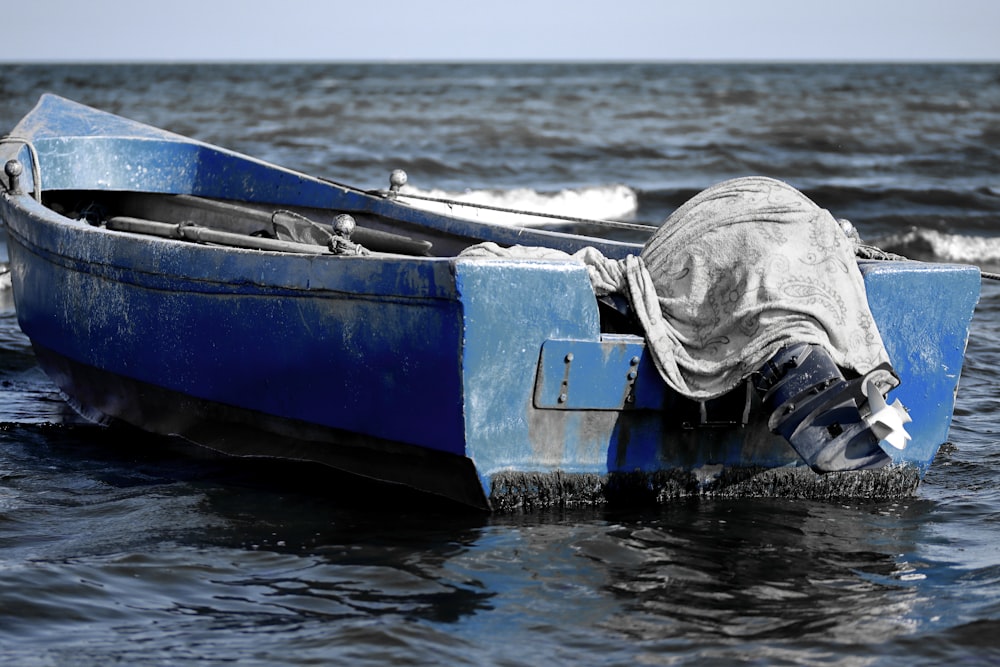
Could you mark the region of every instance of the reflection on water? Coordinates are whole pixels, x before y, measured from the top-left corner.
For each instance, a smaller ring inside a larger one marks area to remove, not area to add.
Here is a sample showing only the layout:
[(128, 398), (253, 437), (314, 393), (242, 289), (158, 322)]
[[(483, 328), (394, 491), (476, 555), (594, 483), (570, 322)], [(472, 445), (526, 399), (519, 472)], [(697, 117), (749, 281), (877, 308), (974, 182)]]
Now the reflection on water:
[[(651, 510), (598, 509), (491, 517), (420, 505), (411, 497), (387, 494), (379, 506), (362, 506), (345, 480), (293, 466), (216, 460), (138, 433), (83, 426), (7, 426), (0, 433), (0, 651), (16, 658), (42, 655), (52, 663), (101, 664), (112, 654), (127, 663), (161, 660), (213, 661), (248, 652), (258, 664), (327, 661), (474, 663), (512, 661), (518, 665), (587, 654), (599, 662), (657, 662), (687, 656), (724, 664), (747, 655), (767, 665), (773, 661), (873, 664), (921, 636), (935, 638), (939, 658), (976, 635), (962, 626), (998, 610), (992, 532), (968, 531), (968, 519), (984, 510), (921, 497), (889, 503), (830, 503), (766, 500), (693, 500)], [(967, 561), (962, 554), (979, 551), (984, 562)], [(967, 524), (958, 546), (956, 523)]]

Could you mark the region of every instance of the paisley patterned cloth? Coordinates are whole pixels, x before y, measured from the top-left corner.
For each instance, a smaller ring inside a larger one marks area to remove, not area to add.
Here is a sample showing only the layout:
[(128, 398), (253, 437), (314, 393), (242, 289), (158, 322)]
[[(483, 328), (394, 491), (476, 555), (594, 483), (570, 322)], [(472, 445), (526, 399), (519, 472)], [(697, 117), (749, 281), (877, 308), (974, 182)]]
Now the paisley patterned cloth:
[[(758, 369), (782, 347), (796, 343), (812, 343), (824, 346), (838, 366), (863, 375), (890, 361), (869, 309), (863, 281), (855, 259), (856, 245), (833, 216), (786, 183), (763, 177), (748, 177), (723, 182), (700, 193), (674, 212), (648, 241), (640, 255), (612, 261), (590, 247), (575, 254), (571, 259), (586, 263), (597, 296), (613, 292), (626, 294), (645, 332), (646, 342), (661, 376), (670, 387), (689, 398), (704, 400), (725, 394)], [(473, 255), (557, 257), (559, 252), (543, 249), (487, 249), (480, 246), (467, 251)], [(884, 375), (879, 383), (891, 386), (897, 381)]]

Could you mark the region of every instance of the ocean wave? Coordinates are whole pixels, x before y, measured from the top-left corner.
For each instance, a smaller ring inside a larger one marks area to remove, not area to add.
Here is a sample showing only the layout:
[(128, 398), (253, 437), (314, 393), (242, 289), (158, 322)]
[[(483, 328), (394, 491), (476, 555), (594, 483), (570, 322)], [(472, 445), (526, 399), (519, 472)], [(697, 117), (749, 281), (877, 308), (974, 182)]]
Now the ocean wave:
[(970, 184), (965, 188), (945, 187), (928, 187), (926, 183), (916, 182), (910, 187), (869, 182), (855, 184), (819, 184), (806, 186), (807, 193), (819, 203), (830, 207), (845, 204), (876, 203), (886, 207), (897, 208), (902, 205), (939, 209), (953, 209), (1000, 212), (1000, 189), (990, 184)]
[(884, 250), (905, 256), (912, 259), (927, 261), (964, 263), (993, 268), (1000, 267), (1000, 238), (953, 234), (925, 228), (914, 228), (901, 233), (892, 234), (873, 240), (872, 244)]
[[(401, 189), (401, 195), (414, 195), (441, 201), (409, 200), (415, 206), (432, 209), (440, 207), (442, 201), (486, 206), (512, 212), (521, 211), (594, 220), (607, 220), (626, 221), (634, 218), (638, 209), (639, 197), (635, 190), (623, 184), (610, 184), (564, 189), (553, 192), (544, 192), (529, 188), (468, 190), (460, 192), (451, 192), (443, 190), (423, 190), (407, 185)], [(544, 225), (550, 222), (541, 217), (537, 224)], [(523, 218), (519, 218), (516, 223), (525, 225)]]

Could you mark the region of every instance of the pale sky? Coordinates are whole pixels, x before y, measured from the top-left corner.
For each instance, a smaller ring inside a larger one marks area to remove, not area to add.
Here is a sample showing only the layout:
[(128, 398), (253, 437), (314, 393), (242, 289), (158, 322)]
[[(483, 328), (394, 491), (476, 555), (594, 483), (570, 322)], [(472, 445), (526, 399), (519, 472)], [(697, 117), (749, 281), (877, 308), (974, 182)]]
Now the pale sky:
[(107, 61), (410, 61), (543, 60), (734, 61), (757, 60), (808, 61), (1000, 61), (1000, 0), (575, 0), (230, 0), (30, 0), (4, 8), (0, 62)]

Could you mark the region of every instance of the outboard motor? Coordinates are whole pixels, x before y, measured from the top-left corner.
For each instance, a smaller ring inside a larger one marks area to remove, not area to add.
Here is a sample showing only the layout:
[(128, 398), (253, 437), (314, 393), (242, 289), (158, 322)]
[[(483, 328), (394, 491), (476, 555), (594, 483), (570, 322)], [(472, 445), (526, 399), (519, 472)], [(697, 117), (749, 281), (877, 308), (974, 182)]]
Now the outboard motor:
[(909, 437), (902, 425), (911, 420), (898, 400), (892, 405), (886, 405), (874, 382), (866, 377), (847, 380), (824, 348), (813, 344), (797, 344), (783, 348), (763, 366), (754, 377), (754, 384), (770, 414), (768, 424), (771, 431), (784, 437), (808, 465), (817, 473), (882, 467), (891, 460), (880, 444), (883, 439), (896, 448), (902, 449)]

